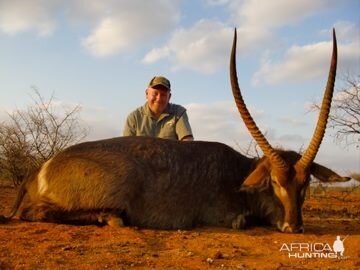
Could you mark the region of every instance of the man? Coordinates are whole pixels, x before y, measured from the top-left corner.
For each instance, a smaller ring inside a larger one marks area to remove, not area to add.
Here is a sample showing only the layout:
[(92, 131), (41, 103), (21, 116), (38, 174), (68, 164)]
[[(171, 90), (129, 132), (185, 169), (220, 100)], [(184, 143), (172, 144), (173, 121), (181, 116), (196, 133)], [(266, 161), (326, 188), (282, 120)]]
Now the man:
[(123, 135), (126, 136), (149, 136), (184, 141), (193, 141), (193, 136), (186, 112), (186, 109), (180, 105), (169, 103), (171, 96), (171, 87), (170, 82), (167, 78), (160, 76), (155, 76), (149, 83), (148, 87), (145, 92), (147, 101), (143, 106), (138, 108), (128, 115), (125, 125)]

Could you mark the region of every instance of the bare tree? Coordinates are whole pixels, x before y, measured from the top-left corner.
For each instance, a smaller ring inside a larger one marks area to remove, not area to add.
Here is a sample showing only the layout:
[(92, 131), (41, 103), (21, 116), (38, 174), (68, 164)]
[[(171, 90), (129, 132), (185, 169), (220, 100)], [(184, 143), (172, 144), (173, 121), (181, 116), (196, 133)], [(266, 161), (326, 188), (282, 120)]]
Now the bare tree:
[(31, 171), (31, 168), (36, 167), (36, 162), (35, 157), (31, 155), (30, 150), (28, 143), (26, 143), (25, 138), (14, 126), (6, 125), (0, 125), (0, 164), (1, 174), (2, 178), (11, 178), (14, 184), (20, 183), (27, 173), (27, 172)]
[(52, 95), (48, 101), (44, 99), (36, 88), (33, 88), (35, 94), (32, 98), (34, 102), (24, 110), (16, 110), (9, 115), (10, 122), (0, 124), (0, 163), (1, 171), (6, 172), (12, 179), (15, 185), (19, 184), (26, 175), (37, 168), (44, 162), (63, 149), (84, 139), (87, 135), (88, 129), (82, 127), (79, 119), (79, 115), (81, 108), (79, 104), (71, 107), (61, 106), (55, 101)]
[[(345, 75), (347, 76), (343, 79), (345, 83), (345, 87), (339, 90), (334, 97), (333, 101), (332, 108), (329, 118), (329, 122), (328, 127), (334, 129), (335, 133), (334, 135), (337, 141), (343, 143), (347, 145), (358, 144), (360, 141), (360, 76), (355, 77), (350, 75)], [(311, 106), (313, 110), (319, 110), (320, 104), (314, 102)]]
[(239, 152), (247, 156), (255, 158), (260, 158), (259, 147), (254, 139), (251, 139), (249, 143), (244, 147), (243, 147), (237, 142), (235, 142), (235, 144)]

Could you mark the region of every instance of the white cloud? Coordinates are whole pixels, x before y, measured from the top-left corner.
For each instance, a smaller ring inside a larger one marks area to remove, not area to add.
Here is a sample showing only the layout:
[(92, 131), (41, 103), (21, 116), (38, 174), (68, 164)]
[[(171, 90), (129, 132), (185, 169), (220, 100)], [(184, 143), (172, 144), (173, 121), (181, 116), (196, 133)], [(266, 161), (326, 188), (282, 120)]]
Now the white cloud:
[(21, 32), (28, 31), (33, 31), (42, 36), (46, 36), (52, 34), (56, 25), (54, 17), (56, 9), (59, 3), (59, 0), (29, 0), (25, 1), (19, 0), (5, 1), (7, 0), (0, 0), (0, 31), (9, 35), (14, 35)]
[[(233, 33), (234, 29), (218, 21), (204, 20), (200, 20), (190, 28), (186, 29), (178, 29), (164, 46), (160, 48), (156, 48), (147, 53), (143, 59), (143, 63), (150, 64), (162, 59), (168, 59), (171, 61), (173, 70), (183, 69), (184, 68), (189, 69), (206, 74), (211, 74), (221, 69), (228, 64), (229, 54), (232, 42)], [(243, 54), (247, 51), (253, 50), (263, 45), (264, 42), (269, 39), (270, 33), (259, 29), (243, 28), (238, 28), (237, 31), (238, 38), (237, 51)]]
[(204, 73), (211, 73), (223, 67), (223, 66), (227, 61), (228, 52), (232, 34), (232, 29), (228, 28), (219, 22), (205, 20), (201, 20), (195, 24), (191, 29), (180, 29), (176, 31), (168, 42), (164, 47), (154, 49), (145, 56), (143, 60), (144, 63), (152, 63), (160, 59), (167, 57), (171, 58), (173, 65), (173, 69), (187, 68)]
[[(204, 73), (213, 73), (227, 65), (233, 29), (227, 25), (238, 25), (238, 49), (243, 55), (248, 52), (273, 42), (271, 29), (300, 21), (305, 17), (316, 13), (328, 6), (329, 1), (321, 0), (314, 1), (312, 0), (299, 1), (295, 3), (284, 0), (277, 0), (264, 3), (263, 1), (254, 0), (246, 1), (212, 1), (208, 0), (208, 4), (213, 5), (222, 5), (227, 4), (229, 9), (230, 19), (227, 24), (217, 21), (201, 20), (188, 29), (180, 29), (176, 31), (168, 42), (163, 47), (153, 49), (144, 57), (143, 62), (148, 64), (153, 63), (161, 59), (169, 58), (172, 63), (173, 70), (184, 68), (190, 69)], [(294, 68), (292, 63), (288, 62), (289, 68)], [(312, 76), (318, 76), (318, 74), (308, 74)]]
[[(347, 21), (339, 21), (334, 24), (334, 27), (336, 31), (336, 35), (338, 40), (341, 40), (341, 43), (351, 43), (355, 41), (359, 42), (360, 39), (359, 30), (360, 25), (358, 23), (357, 25), (351, 22)], [(326, 29), (319, 32), (326, 38), (329, 37), (332, 33), (332, 29)]]
[[(252, 83), (256, 85), (264, 81), (270, 84), (274, 84), (285, 81), (298, 81), (314, 79), (327, 76), (330, 64), (332, 45), (332, 41), (330, 42), (323, 42), (302, 46), (295, 45), (289, 48), (282, 59), (276, 62), (271, 60), (266, 55), (261, 67), (253, 76)], [(342, 45), (338, 44), (338, 71), (358, 68), (358, 62), (360, 58), (360, 51), (357, 49), (360, 43), (355, 42)]]
[[(251, 138), (251, 137), (241, 118), (233, 101), (231, 102), (220, 102), (209, 104), (202, 104), (194, 103), (186, 105), (190, 123), (192, 127), (195, 138), (198, 140), (219, 141), (231, 145), (235, 145), (235, 143), (240, 143), (240, 145), (247, 145)], [(249, 109), (253, 117), (260, 121), (264, 115), (262, 111), (250, 107)]]
[(56, 15), (65, 11), (65, 19), (75, 22), (83, 23), (87, 27), (91, 27), (90, 34), (82, 39), (82, 45), (91, 53), (96, 56), (105, 56), (110, 55), (139, 46), (158, 38), (165, 33), (169, 32), (176, 24), (180, 18), (180, 14), (178, 10), (179, 1), (157, 0), (148, 1), (136, 0), (127, 0), (123, 1), (111, 0), (76, 0), (72, 1), (50, 0), (11, 0), (13, 1), (0, 0), (0, 31), (10, 35), (14, 35), (21, 32), (29, 31), (33, 31), (42, 36), (50, 35), (54, 32), (56, 24)]
[(360, 70), (360, 49), (359, 51), (360, 45), (360, 41), (354, 41), (354, 42), (340, 46), (339, 51), (338, 57), (339, 65), (339, 74), (343, 73), (347, 73), (350, 69), (354, 74), (359, 74)]
[[(113, 6), (111, 10), (101, 9), (104, 15), (102, 18), (98, 13), (92, 15), (99, 17), (99, 22), (90, 35), (83, 39), (82, 45), (95, 56), (106, 56), (115, 54), (122, 51), (131, 49), (158, 38), (163, 34), (167, 32), (173, 28), (179, 19), (179, 14), (177, 10), (177, 1), (165, 1), (163, 0), (149, 1), (131, 0), (133, 1), (123, 1)], [(92, 14), (92, 9), (86, 13)]]
[[(345, 21), (337, 21), (334, 25), (338, 42), (338, 74), (344, 74), (351, 73), (358, 74), (360, 71), (360, 64), (359, 66), (360, 58), (360, 34), (360, 24), (355, 24), (351, 22)], [(323, 36), (330, 36), (332, 33), (332, 29), (327, 29), (320, 32)]]
[(299, 1), (277, 0), (270, 1), (254, 0), (242, 1), (232, 0), (229, 6), (229, 10), (233, 21), (240, 25), (248, 27), (263, 29), (269, 29), (290, 24), (295, 23), (306, 17), (330, 7), (336, 2), (332, 0), (305, 0)]
[(265, 81), (270, 84), (273, 84), (284, 81), (300, 81), (306, 79), (314, 79), (322, 76), (326, 76), (329, 68), (332, 46), (332, 42), (322, 42), (304, 46), (293, 46), (288, 49), (283, 59), (276, 62), (274, 62), (269, 59), (264, 61), (259, 70), (255, 73), (252, 81), (255, 85), (261, 82)]
[(105, 0), (100, 1), (96, 0), (73, 0), (68, 2), (65, 8), (68, 19), (69, 17), (72, 21), (81, 22), (86, 22), (90, 24), (97, 24), (103, 18), (111, 15), (112, 14), (116, 14), (117, 9), (121, 9), (121, 5), (125, 5), (127, 1)]
[(153, 49), (148, 53), (146, 55), (143, 59), (143, 63), (148, 64), (150, 64), (167, 57), (170, 56), (171, 52), (171, 50), (169, 47), (165, 46), (161, 48), (157, 48)]
[(92, 34), (83, 40), (82, 45), (94, 55), (97, 56), (103, 56), (110, 55), (118, 51), (128, 47), (131, 40), (126, 38), (126, 34), (127, 28), (124, 29), (122, 25), (121, 19), (113, 18), (105, 18), (97, 27)]

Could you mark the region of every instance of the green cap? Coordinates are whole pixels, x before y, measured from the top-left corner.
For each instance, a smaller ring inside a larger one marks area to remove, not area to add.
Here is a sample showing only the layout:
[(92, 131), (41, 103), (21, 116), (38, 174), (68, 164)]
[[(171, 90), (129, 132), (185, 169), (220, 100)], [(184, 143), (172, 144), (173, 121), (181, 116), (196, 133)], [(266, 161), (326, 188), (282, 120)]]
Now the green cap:
[(166, 78), (162, 76), (154, 76), (149, 83), (148, 87), (150, 87), (152, 88), (156, 86), (160, 85), (164, 87), (170, 91), (171, 90), (171, 86), (170, 81)]

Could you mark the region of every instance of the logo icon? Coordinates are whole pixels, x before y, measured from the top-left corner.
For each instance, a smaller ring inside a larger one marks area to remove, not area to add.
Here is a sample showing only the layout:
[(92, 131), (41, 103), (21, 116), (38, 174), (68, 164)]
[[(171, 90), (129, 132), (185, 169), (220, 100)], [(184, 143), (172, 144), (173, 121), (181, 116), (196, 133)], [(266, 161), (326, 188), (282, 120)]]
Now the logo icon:
[(341, 236), (337, 236), (337, 237), (333, 244), (333, 250), (335, 254), (338, 254), (339, 251), (341, 257), (345, 256), (344, 255), (344, 250), (345, 250), (344, 246), (344, 242), (348, 236), (348, 234), (342, 241), (340, 237)]
[(303, 242), (283, 243), (279, 251), (287, 254), (289, 258), (307, 258), (305, 259), (314, 258), (338, 259), (348, 259), (344, 255), (345, 248), (344, 245), (344, 241), (347, 239), (348, 235), (341, 240), (341, 236), (338, 235), (332, 245), (332, 247), (330, 243), (322, 242), (307, 243)]
[(170, 127), (174, 125), (175, 125), (175, 120), (171, 119), (173, 120), (170, 120), (164, 124)]

